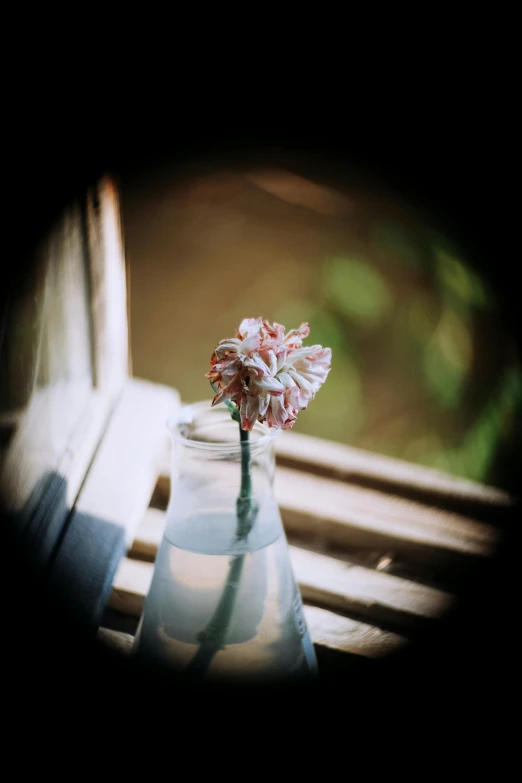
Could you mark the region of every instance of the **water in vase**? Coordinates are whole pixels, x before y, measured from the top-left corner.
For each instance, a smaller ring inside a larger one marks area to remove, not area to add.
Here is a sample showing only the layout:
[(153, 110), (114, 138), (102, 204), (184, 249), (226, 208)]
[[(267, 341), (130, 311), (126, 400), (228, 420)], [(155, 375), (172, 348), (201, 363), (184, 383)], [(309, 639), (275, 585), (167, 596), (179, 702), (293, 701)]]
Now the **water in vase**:
[(237, 518), (232, 512), (201, 509), (183, 524), (183, 514), (178, 513), (174, 524), (169, 524), (158, 552), (153, 580), (144, 608), (134, 646), (134, 653), (151, 662), (161, 662), (178, 671), (206, 679), (247, 679), (251, 681), (308, 677), (316, 672), (315, 654), (303, 615), (302, 602), (290, 564), (287, 544), (276, 503), (263, 506), (250, 533), (240, 540), (236, 539)]

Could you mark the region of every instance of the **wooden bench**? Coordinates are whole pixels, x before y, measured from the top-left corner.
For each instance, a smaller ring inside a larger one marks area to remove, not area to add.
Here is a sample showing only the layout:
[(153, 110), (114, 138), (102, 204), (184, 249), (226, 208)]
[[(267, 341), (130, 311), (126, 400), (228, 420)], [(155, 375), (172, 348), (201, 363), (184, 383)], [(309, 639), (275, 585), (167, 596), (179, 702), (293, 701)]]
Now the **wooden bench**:
[[(513, 500), (502, 491), (331, 442), (286, 431), (278, 438), (275, 489), (290, 547), (291, 562), (304, 600), (306, 617), (319, 660), (325, 660), (325, 651), (380, 659), (409, 645), (421, 631), (439, 622), (458, 600), (459, 593), (477, 574), (481, 564), (494, 557), (501, 540), (500, 524), (513, 507)], [(79, 509), (85, 508), (125, 528), (128, 550), (116, 572), (109, 601), (97, 636), (123, 653), (128, 653), (153, 573), (155, 556), (162, 537), (170, 494), (169, 447), (164, 421), (180, 401), (175, 390), (130, 378), (78, 502)]]

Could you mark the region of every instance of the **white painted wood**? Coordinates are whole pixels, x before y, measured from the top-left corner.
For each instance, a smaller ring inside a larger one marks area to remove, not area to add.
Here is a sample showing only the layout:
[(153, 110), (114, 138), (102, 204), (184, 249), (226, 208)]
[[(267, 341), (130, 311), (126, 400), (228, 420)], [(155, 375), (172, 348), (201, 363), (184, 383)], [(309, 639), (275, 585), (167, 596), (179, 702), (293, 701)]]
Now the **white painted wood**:
[[(72, 397), (67, 408), (67, 394), (62, 400), (59, 389), (54, 387), (36, 393), (28, 410), (7, 451), (0, 479), (3, 507), (10, 512), (18, 512), (23, 509), (38, 481), (47, 473), (52, 477), (50, 481), (63, 483), (66, 489), (67, 511), (72, 508), (96, 449), (102, 437), (109, 413), (108, 398), (96, 391), (91, 391), (86, 398)], [(61, 414), (73, 420), (79, 419), (71, 434), (62, 428), (61, 432), (68, 435), (67, 439), (61, 439), (58, 443), (52, 438), (53, 418)], [(42, 493), (42, 498), (48, 492), (54, 494), (50, 484)], [(76, 410), (71, 407), (75, 400), (79, 404)]]
[[(51, 553), (66, 518), (72, 508), (101, 439), (110, 414), (127, 378), (128, 353), (125, 272), (117, 190), (107, 177), (87, 197), (85, 206), (73, 205), (50, 231), (42, 245), (42, 261), (37, 269), (41, 279), (34, 296), (43, 297), (42, 311), (46, 314), (40, 326), (32, 392), (27, 406), (10, 419), (17, 427), (2, 455), (0, 482), (1, 503), (7, 512), (19, 514), (18, 525), (37, 539), (41, 557)], [(98, 382), (93, 389), (90, 366), (92, 357)], [(94, 346), (91, 358), (89, 313), (92, 317)], [(86, 274), (91, 280), (86, 287)]]
[(138, 526), (148, 506), (160, 467), (168, 452), (169, 443), (166, 422), (179, 406), (179, 394), (171, 388), (136, 379), (129, 379), (125, 386), (77, 501), (74, 513), (93, 516), (124, 529), (127, 546), (132, 543)]

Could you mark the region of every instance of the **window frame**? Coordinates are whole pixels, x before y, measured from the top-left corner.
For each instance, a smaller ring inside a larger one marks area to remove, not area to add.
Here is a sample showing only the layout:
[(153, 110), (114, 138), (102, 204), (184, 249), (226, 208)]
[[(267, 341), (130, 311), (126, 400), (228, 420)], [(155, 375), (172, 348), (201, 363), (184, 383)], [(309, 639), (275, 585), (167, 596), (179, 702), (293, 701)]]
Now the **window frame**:
[[(5, 451), (0, 482), (3, 506), (15, 521), (16, 533), (30, 540), (38, 562), (45, 563), (51, 558), (106, 428), (129, 375), (128, 319), (127, 284), (118, 192), (113, 178), (106, 176), (86, 192), (82, 204), (73, 206), (73, 210), (81, 224), (80, 228), (87, 269), (87, 288), (91, 349), (92, 386), (74, 426), (61, 450), (53, 460), (55, 468), (46, 474), (46, 457), (32, 453), (31, 447), (50, 415), (51, 395), (42, 394), (39, 398), (30, 402), (27, 412), (14, 412), (2, 416), (3, 429), (15, 430)], [(60, 224), (71, 218), (65, 210)]]

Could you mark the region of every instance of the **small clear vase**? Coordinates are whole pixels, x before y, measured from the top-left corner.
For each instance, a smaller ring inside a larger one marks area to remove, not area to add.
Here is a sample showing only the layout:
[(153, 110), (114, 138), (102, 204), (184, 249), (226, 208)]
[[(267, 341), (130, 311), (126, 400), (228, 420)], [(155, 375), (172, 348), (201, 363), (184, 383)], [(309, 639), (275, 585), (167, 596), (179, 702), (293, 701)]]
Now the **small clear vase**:
[[(261, 681), (284, 681), (311, 677), (317, 673), (316, 657), (304, 617), (301, 596), (292, 571), (286, 538), (273, 490), (275, 463), (275, 439), (279, 431), (256, 423), (246, 442), (240, 439), (240, 427), (223, 404), (212, 408), (209, 401), (184, 407), (179, 417), (167, 423), (173, 440), (171, 493), (165, 532), (157, 554), (153, 577), (133, 646), (133, 654), (150, 663), (159, 663), (190, 676), (210, 681), (236, 680)], [(245, 474), (249, 479), (245, 493)]]

